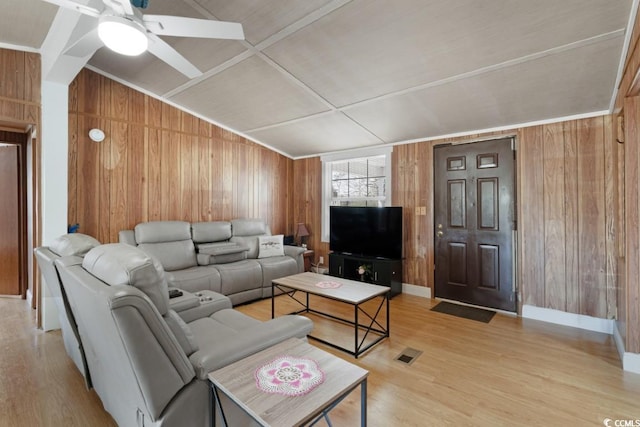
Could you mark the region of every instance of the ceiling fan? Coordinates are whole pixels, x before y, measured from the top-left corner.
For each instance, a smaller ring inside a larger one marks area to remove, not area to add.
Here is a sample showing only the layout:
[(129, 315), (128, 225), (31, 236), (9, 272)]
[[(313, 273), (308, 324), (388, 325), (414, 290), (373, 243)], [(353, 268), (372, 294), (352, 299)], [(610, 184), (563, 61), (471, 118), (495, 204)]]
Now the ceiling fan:
[(45, 1), (96, 18), (98, 24), (86, 32), (67, 48), (64, 53), (71, 56), (84, 57), (91, 55), (98, 49), (104, 45), (116, 52), (125, 55), (135, 56), (147, 51), (190, 78), (198, 77), (203, 73), (167, 43), (161, 39), (159, 35), (184, 37), (244, 40), (242, 25), (238, 23), (164, 15), (145, 15), (137, 8), (145, 8), (149, 0), (101, 0), (103, 5), (95, 7), (70, 0), (43, 0)]

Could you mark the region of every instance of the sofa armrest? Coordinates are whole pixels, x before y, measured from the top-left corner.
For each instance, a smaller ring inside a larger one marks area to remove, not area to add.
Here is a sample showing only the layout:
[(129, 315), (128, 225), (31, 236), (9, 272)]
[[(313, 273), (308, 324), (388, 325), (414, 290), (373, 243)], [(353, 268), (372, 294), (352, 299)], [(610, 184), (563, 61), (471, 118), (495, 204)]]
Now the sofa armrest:
[(223, 264), (241, 261), (247, 258), (247, 253), (249, 249), (247, 246), (231, 242), (214, 242), (197, 245), (199, 255), (205, 255), (209, 256), (208, 261), (209, 265), (218, 264)]
[(304, 259), (303, 255), (306, 250), (305, 248), (297, 246), (284, 245), (284, 254), (293, 258), (296, 262), (298, 266), (298, 272), (304, 272)]
[(211, 256), (207, 254), (202, 253), (198, 253), (196, 254), (197, 258), (197, 264), (200, 266), (206, 266), (210, 264), (210, 260)]
[(298, 246), (284, 245), (284, 254), (292, 257), (295, 258), (302, 255), (306, 250), (305, 248)]
[(202, 318), (208, 317), (215, 313), (224, 309), (229, 309), (233, 307), (231, 301), (227, 296), (208, 290), (204, 290), (190, 294), (198, 299), (198, 304), (195, 306), (178, 312), (178, 315), (187, 323), (189, 323)]
[[(192, 293), (186, 291), (180, 290), (183, 295), (169, 299), (169, 308), (179, 313), (183, 311), (191, 309), (200, 306), (200, 298)], [(179, 289), (174, 287), (169, 287), (169, 291), (174, 289)]]

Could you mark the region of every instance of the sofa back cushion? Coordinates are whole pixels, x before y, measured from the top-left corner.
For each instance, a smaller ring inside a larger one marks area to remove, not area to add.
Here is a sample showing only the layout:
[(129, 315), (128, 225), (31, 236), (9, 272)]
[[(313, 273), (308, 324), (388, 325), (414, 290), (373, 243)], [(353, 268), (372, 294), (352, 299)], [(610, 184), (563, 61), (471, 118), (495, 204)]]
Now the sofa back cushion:
[(140, 223), (134, 228), (135, 239), (140, 249), (157, 259), (166, 271), (172, 271), (186, 269), (197, 265), (197, 260), (195, 247), (191, 238), (191, 228), (189, 222), (179, 221), (153, 221), (155, 222)]
[(232, 232), (233, 236), (256, 236), (268, 234), (271, 234), (267, 225), (264, 220), (260, 219), (236, 219), (231, 221)]
[(271, 235), (270, 229), (263, 219), (236, 219), (231, 221), (233, 237), (229, 241), (246, 246), (250, 249), (247, 252), (247, 258), (254, 259), (258, 258), (259, 252), (259, 246), (258, 237)]
[(181, 221), (151, 221), (148, 222), (137, 224), (134, 229), (136, 241), (138, 244), (147, 243), (160, 243), (176, 241), (191, 240), (191, 234), (189, 222)]
[(111, 286), (120, 285), (130, 285), (137, 288), (149, 297), (163, 317), (167, 312), (169, 307), (168, 285), (164, 277), (164, 272), (159, 262), (137, 248), (121, 243), (115, 243), (98, 246), (90, 250), (85, 256), (82, 263), (84, 269), (102, 281)]
[(57, 238), (50, 244), (49, 248), (53, 253), (61, 257), (66, 256), (83, 256), (90, 250), (95, 247), (100, 245), (100, 242), (91, 236), (80, 233), (68, 233)]
[(191, 240), (184, 240), (186, 241), (159, 243), (141, 244), (137, 247), (157, 259), (161, 264), (165, 271), (170, 271), (183, 270), (197, 265), (197, 258), (194, 245)]
[(232, 233), (231, 230), (231, 223), (227, 221), (214, 221), (210, 222), (200, 222), (191, 224), (192, 239), (196, 244), (203, 243), (226, 241), (231, 238)]

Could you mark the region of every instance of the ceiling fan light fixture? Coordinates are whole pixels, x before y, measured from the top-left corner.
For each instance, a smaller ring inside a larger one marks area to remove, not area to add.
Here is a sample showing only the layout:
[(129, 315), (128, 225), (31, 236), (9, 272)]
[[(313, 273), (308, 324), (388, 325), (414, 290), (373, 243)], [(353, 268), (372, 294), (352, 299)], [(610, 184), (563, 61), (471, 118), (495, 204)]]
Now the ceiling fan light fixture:
[(118, 53), (129, 56), (136, 56), (141, 54), (147, 50), (148, 46), (148, 41), (145, 30), (141, 25), (129, 19), (122, 17), (121, 16), (101, 16), (98, 28), (98, 34), (103, 43), (110, 49)]

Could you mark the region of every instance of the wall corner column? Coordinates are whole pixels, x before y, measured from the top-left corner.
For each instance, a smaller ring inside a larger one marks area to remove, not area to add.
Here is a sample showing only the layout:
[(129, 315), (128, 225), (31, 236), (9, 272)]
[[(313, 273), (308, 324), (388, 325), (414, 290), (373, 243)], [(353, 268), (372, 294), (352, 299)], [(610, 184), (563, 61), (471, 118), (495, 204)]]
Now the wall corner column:
[[(41, 149), (41, 183), (42, 245), (47, 246), (56, 238), (67, 232), (68, 168), (68, 85), (47, 81), (42, 81), (42, 129), (40, 129)], [(60, 328), (56, 305), (46, 285), (46, 281), (41, 280), (40, 302), (42, 329), (46, 331)]]

